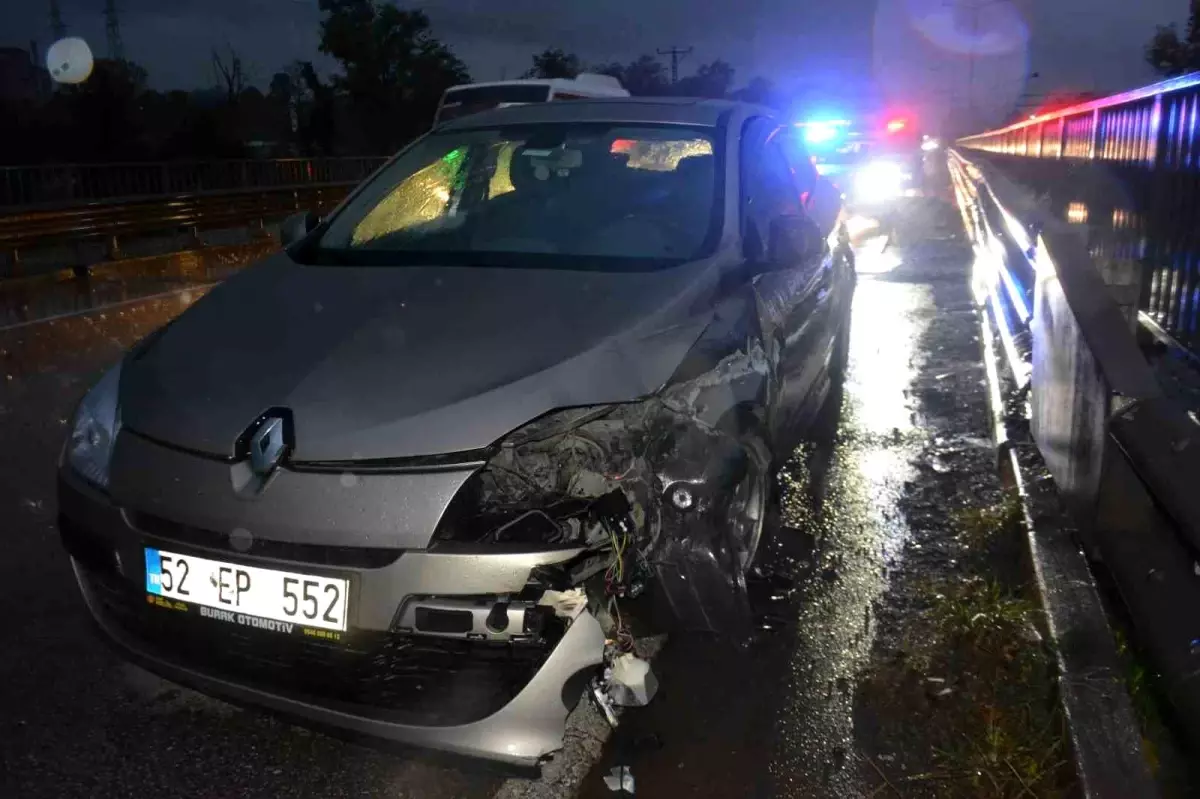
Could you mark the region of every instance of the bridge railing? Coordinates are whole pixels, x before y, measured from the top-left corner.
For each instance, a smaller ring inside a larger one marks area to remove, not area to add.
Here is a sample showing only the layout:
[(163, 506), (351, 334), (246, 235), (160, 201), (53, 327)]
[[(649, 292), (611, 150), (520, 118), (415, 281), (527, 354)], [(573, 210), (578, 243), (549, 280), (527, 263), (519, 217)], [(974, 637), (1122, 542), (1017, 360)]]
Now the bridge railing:
[(1045, 114), (1037, 115), (1000, 129), (962, 138), (957, 142), (960, 147), (1001, 154), (1048, 159), (1077, 159), (1181, 170), (1200, 166), (1200, 125), (1197, 120), (1200, 100), (1200, 73), (1193, 73)]
[(274, 159), (14, 166), (0, 167), (0, 209), (6, 211), (33, 206), (60, 206), (91, 202), (260, 188), (269, 189), (306, 185), (356, 183), (371, 174), (385, 159), (381, 157), (339, 157)]
[[(949, 157), (955, 191), (976, 256), (974, 282), (1001, 339), (1019, 388), (1028, 395), (1031, 434), (1077, 526), (1087, 551), (1105, 564), (1128, 610), (1139, 640), (1163, 678), (1165, 693), (1195, 745), (1200, 749), (1200, 616), (1191, 610), (1200, 606), (1200, 429), (1169, 393), (1147, 359), (1134, 318), (1110, 283), (1107, 266), (1079, 219), (1087, 210), (1071, 209), (1018, 177), (1029, 177), (1030, 157), (990, 150), (988, 154), (952, 150)], [(1114, 189), (1111, 174), (1100, 180), (1104, 193), (1071, 183), (1098, 182), (1095, 173), (1085, 169), (1051, 174), (1064, 197), (1103, 195)], [(1011, 129), (972, 139), (1011, 148)], [(1044, 157), (1035, 162), (1046, 173)]]
[(1042, 196), (1048, 213), (1082, 230), (1097, 266), (1106, 271), (1110, 287), (1130, 310), (1130, 317), (1167, 347), (1200, 362), (1200, 231), (1195, 223), (1200, 213), (1200, 72), (1031, 118), (1003, 128), (964, 138), (957, 143), (960, 150), (980, 153), (1010, 178)]

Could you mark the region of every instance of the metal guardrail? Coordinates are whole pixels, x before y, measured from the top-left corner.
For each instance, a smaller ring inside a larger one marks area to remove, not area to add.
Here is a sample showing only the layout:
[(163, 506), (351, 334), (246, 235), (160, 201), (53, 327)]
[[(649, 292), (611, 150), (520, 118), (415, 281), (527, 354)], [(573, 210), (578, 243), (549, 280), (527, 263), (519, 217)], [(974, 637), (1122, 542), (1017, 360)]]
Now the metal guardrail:
[(1122, 93), (1076, 105), (1052, 113), (1037, 115), (1004, 128), (958, 139), (958, 147), (1003, 154), (1042, 158), (1096, 160), (1157, 168), (1188, 169), (1200, 164), (1200, 129), (1197, 125), (1197, 113), (1200, 100), (1200, 73), (1193, 73)]
[(22, 273), (22, 250), (99, 240), (105, 244), (109, 258), (120, 258), (122, 238), (157, 234), (184, 233), (198, 239), (198, 231), (247, 226), (262, 228), (293, 213), (309, 210), (322, 214), (330, 211), (353, 189), (357, 182), (290, 186), (267, 189), (249, 189), (201, 194), (186, 194), (122, 202), (95, 203), (51, 210), (36, 210), (0, 216), (0, 248), (7, 256), (7, 271), (0, 271), (0, 276), (16, 276)]
[(46, 165), (0, 167), (0, 213), (27, 206), (56, 206), (94, 201), (137, 197), (166, 196), (256, 188), (264, 189), (323, 184), (355, 183), (367, 177), (387, 159), (381, 157), (354, 157), (350, 158), (311, 158), (208, 161)]
[(1125, 270), (1132, 318), (1170, 347), (1189, 351), (1193, 359), (1200, 359), (1200, 242), (1195, 223), (1200, 203), (1200, 72), (1097, 100), (960, 140), (959, 147), (986, 153), (1010, 178), (1047, 196), (1053, 214), (1087, 231), (1089, 250), (1101, 268)]
[[(1027, 372), (1032, 435), (1092, 555), (1100, 558), (1113, 576), (1142, 643), (1164, 680), (1167, 695), (1194, 744), (1200, 749), (1200, 616), (1192, 611), (1200, 601), (1200, 433), (1200, 428), (1166, 396), (1141, 350), (1129, 318), (1118, 305), (1079, 229), (1049, 211), (1040, 198), (1006, 177), (1005, 170), (987, 158), (950, 153), (955, 190), (976, 252), (976, 283), (984, 293), (1003, 337), (1028, 340), (1025, 348), (1005, 346), (1014, 373)], [(1032, 275), (1028, 315), (1023, 318), (1012, 285), (1020, 285), (1022, 275)]]

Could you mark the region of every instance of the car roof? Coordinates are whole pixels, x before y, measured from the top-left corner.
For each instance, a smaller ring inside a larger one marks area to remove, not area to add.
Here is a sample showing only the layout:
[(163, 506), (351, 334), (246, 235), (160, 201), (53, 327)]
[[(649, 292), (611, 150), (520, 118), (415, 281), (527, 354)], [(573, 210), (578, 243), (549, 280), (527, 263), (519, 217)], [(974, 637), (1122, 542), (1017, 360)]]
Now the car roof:
[(584, 95), (591, 97), (613, 97), (626, 98), (630, 95), (615, 78), (605, 75), (583, 73), (575, 78), (535, 78), (469, 83), (453, 86), (446, 90), (447, 95), (472, 89), (520, 86), (549, 86), (560, 90), (574, 92), (598, 92), (593, 95)]
[(733, 101), (695, 98), (593, 98), (556, 102), (543, 102), (509, 106), (480, 112), (457, 118), (437, 125), (435, 130), (443, 131), (512, 125), (565, 122), (603, 122), (676, 124), (709, 127), (718, 127), (724, 116), (735, 109), (758, 110), (766, 114), (772, 114), (771, 110)]

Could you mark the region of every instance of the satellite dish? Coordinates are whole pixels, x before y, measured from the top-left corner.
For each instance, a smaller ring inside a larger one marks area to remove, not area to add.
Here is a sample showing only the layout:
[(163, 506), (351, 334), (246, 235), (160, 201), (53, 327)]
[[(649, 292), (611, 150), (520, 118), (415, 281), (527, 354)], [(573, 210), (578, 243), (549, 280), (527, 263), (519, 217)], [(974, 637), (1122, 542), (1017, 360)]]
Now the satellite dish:
[(46, 56), (46, 67), (54, 81), (67, 84), (82, 84), (90, 75), (93, 69), (93, 57), (89, 46), (82, 38), (68, 37), (57, 41), (49, 47)]

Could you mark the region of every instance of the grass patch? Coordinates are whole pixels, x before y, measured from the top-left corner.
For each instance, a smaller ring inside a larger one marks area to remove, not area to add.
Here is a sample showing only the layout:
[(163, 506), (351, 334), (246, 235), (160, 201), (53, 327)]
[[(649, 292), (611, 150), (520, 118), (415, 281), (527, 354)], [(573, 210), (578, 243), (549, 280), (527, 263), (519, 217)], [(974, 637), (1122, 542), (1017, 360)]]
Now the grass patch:
[(969, 553), (985, 554), (995, 551), (1000, 543), (1010, 543), (1024, 534), (1021, 502), (1015, 492), (1008, 492), (1002, 502), (992, 505), (960, 510), (953, 515), (953, 522), (958, 532), (957, 537), (967, 548)]
[(1073, 795), (1073, 773), (1066, 725), (1057, 700), (1057, 660), (1041, 634), (1041, 610), (1031, 591), (996, 576), (1009, 570), (989, 567), (997, 552), (1011, 552), (1011, 537), (1023, 534), (1019, 502), (1014, 498), (994, 507), (977, 509), (955, 516), (957, 536), (966, 551), (956, 570), (896, 587), (921, 611), (908, 616), (896, 632), (897, 654), (882, 664), (877, 659), (863, 684), (860, 707), (874, 718), (880, 741), (905, 740), (902, 754), (867, 758), (880, 795), (1000, 799), (1065, 797)]
[(1123, 677), (1140, 727), (1143, 756), (1152, 774), (1157, 778), (1160, 774), (1161, 764), (1156, 741), (1157, 736), (1149, 733), (1163, 729), (1165, 725), (1159, 713), (1152, 673), (1140, 654), (1134, 650), (1125, 631), (1120, 627), (1114, 627), (1113, 632), (1118, 658), (1123, 669)]
[(1180, 744), (1186, 736), (1171, 715), (1169, 702), (1163, 693), (1158, 676), (1131, 639), (1123, 617), (1113, 618), (1113, 633), (1119, 660), (1122, 666), (1124, 680), (1140, 727), (1142, 755), (1163, 799), (1178, 799), (1200, 796), (1200, 769)]

